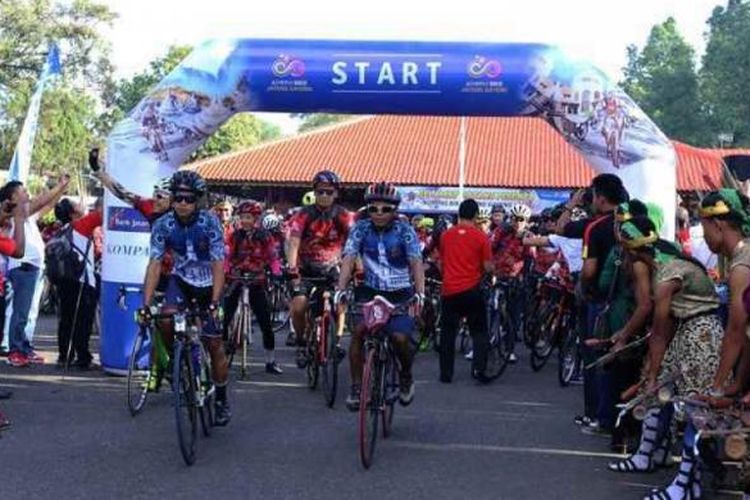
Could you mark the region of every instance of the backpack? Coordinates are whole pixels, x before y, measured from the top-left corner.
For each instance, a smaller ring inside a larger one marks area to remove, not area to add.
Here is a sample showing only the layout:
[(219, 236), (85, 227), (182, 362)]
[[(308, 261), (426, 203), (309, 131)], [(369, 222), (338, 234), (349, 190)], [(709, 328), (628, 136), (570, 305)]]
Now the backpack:
[(73, 244), (73, 227), (69, 224), (60, 230), (57, 234), (47, 242), (45, 249), (45, 265), (48, 278), (54, 285), (64, 281), (77, 281), (85, 271), (88, 251), (91, 243), (91, 239), (89, 239), (84, 254)]

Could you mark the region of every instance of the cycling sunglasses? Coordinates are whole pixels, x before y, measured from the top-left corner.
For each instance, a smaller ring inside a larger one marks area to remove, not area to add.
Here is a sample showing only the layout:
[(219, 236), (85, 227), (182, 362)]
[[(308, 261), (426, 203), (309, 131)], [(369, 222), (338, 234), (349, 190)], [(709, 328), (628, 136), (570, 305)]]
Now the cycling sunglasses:
[(176, 194), (173, 198), (175, 203), (181, 203), (192, 204), (196, 203), (197, 199), (196, 195)]
[(380, 207), (372, 205), (369, 205), (367, 211), (371, 214), (390, 214), (394, 212), (396, 207), (392, 206), (388, 206), (388, 205)]
[(317, 189), (319, 190), (315, 190), (316, 197), (317, 196), (332, 196), (336, 193), (334, 189)]
[(518, 216), (516, 216), (512, 218), (516, 222), (524, 222), (528, 221), (528, 219)]

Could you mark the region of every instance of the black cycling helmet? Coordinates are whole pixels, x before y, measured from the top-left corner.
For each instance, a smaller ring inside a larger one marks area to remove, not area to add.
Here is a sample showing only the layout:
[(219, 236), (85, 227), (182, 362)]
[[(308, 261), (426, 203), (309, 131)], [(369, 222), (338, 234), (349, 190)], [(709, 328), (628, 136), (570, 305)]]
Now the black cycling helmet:
[(341, 188), (340, 187), (340, 179), (338, 175), (334, 172), (330, 170), (322, 170), (315, 174), (313, 178), (312, 185), (314, 190), (318, 184), (329, 184), (333, 186), (337, 189)]
[(174, 173), (170, 182), (170, 192), (175, 193), (178, 191), (190, 191), (202, 196), (207, 190), (207, 185), (205, 181), (197, 172), (190, 170), (181, 170)]
[(381, 182), (379, 183), (371, 184), (367, 189), (365, 195), (365, 202), (370, 203), (378, 201), (389, 203), (396, 205), (400, 204), (401, 198), (394, 185), (386, 182)]

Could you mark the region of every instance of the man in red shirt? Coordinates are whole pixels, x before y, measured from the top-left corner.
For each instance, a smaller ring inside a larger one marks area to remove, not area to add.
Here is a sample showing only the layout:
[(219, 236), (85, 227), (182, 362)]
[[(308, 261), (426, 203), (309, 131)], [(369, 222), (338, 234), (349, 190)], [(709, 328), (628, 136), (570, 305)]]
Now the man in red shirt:
[(461, 317), (466, 317), (473, 342), (474, 353), (472, 375), (482, 382), (486, 381), (484, 374), (486, 366), (489, 341), (485, 302), (480, 289), (480, 285), (483, 275), (494, 271), (489, 241), (485, 233), (475, 226), (479, 213), (479, 207), (474, 199), (466, 199), (459, 207), (459, 223), (442, 234), (439, 245), (439, 250), (443, 271), (443, 280), (442, 295), (443, 299), (440, 347), (440, 382), (451, 383), (453, 375), (455, 351), (455, 338)]

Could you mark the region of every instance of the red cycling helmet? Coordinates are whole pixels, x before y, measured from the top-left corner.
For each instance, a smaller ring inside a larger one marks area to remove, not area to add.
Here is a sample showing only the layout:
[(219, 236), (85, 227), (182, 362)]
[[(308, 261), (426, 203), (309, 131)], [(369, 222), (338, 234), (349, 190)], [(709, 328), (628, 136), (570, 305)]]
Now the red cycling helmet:
[(262, 204), (254, 200), (248, 200), (241, 202), (237, 208), (237, 215), (248, 214), (258, 216), (262, 214), (263, 210)]

